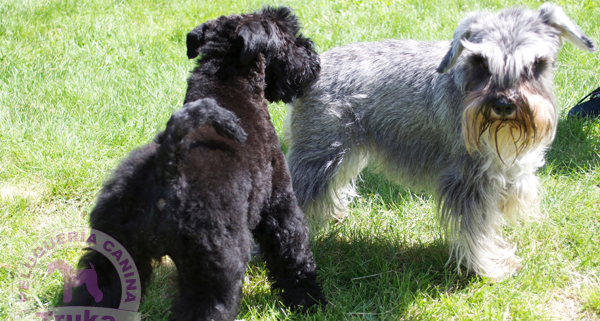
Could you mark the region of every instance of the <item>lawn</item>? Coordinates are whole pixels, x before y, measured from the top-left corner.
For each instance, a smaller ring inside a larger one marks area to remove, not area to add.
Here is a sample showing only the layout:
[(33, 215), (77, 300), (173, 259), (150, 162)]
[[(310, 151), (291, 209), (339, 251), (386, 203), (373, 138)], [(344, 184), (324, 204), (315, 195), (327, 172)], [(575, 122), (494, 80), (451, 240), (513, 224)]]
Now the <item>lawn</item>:
[[(256, 10), (263, 4), (286, 5), (294, 9), (304, 27), (303, 33), (314, 40), (319, 52), (348, 43), (386, 39), (450, 40), (458, 23), (470, 10), (494, 10), (516, 5), (538, 8), (539, 1), (458, 0), (354, 1), (334, 0), (252, 1), (242, 0), (200, 1), (110, 0), (1, 0), (0, 9), (0, 249), (0, 319), (12, 319), (15, 309), (40, 309), (57, 304), (62, 298), (60, 273), (48, 274), (41, 270), (32, 278), (38, 286), (25, 303), (18, 303), (17, 281), (21, 279), (20, 268), (37, 239), (62, 228), (87, 225), (87, 218), (105, 177), (131, 149), (148, 142), (164, 127), (171, 113), (182, 106), (188, 75), (195, 63), (186, 58), (185, 35), (198, 24), (219, 16)], [(249, 265), (238, 319), (256, 320), (600, 320), (600, 121), (566, 119), (566, 112), (583, 96), (600, 85), (600, 59), (598, 54), (586, 54), (567, 42), (560, 54), (555, 73), (555, 91), (561, 112), (557, 136), (547, 155), (546, 165), (538, 172), (543, 188), (541, 220), (505, 228), (504, 236), (516, 246), (524, 266), (520, 274), (497, 284), (466, 273), (458, 274), (453, 265), (445, 267), (449, 252), (436, 222), (435, 201), (430, 195), (391, 184), (383, 176), (366, 171), (359, 185), (360, 196), (353, 201), (347, 219), (324, 230), (313, 242), (319, 278), (330, 304), (325, 310), (306, 315), (289, 312), (271, 290), (262, 261), (252, 261)], [(140, 309), (143, 320), (167, 320), (170, 297), (175, 289), (175, 268), (167, 258), (156, 271)], [(600, 43), (600, 4), (598, 0), (556, 1), (589, 37)], [(286, 110), (284, 104), (272, 104), (269, 111), (280, 135)], [(55, 254), (75, 266), (80, 250), (68, 247)]]

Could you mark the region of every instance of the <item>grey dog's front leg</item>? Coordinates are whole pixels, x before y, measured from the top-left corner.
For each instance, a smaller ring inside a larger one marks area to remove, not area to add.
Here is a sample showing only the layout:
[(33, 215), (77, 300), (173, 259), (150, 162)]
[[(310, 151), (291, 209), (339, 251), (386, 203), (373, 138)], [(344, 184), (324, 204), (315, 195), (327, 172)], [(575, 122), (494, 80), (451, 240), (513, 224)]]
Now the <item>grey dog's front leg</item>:
[(448, 171), (443, 176), (438, 188), (438, 206), (441, 225), (451, 246), (451, 256), (449, 260), (456, 259), (459, 266), (462, 264), (472, 271), (495, 280), (500, 280), (517, 272), (521, 269), (520, 259), (515, 256), (515, 248), (511, 248), (498, 232), (503, 223), (502, 213), (498, 207), (497, 198), (502, 192), (501, 187), (485, 175), (476, 177), (468, 173), (477, 173), (477, 171)]

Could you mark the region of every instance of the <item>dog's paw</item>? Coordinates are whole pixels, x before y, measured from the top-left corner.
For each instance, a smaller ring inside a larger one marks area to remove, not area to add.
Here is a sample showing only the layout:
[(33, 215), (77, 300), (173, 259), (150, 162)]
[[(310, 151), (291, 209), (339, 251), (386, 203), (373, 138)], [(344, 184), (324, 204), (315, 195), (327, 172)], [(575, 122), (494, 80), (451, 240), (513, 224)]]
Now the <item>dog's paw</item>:
[(339, 223), (343, 223), (345, 220), (348, 214), (345, 210), (344, 212), (336, 212), (333, 216), (334, 223), (338, 224)]
[(327, 305), (327, 301), (320, 288), (316, 288), (309, 292), (304, 289), (300, 290), (287, 291), (282, 293), (281, 294), (284, 304), (294, 311), (306, 312), (311, 310), (322, 309)]
[(508, 278), (514, 276), (519, 273), (523, 266), (521, 260), (518, 256), (512, 256), (507, 258), (498, 264), (498, 266), (487, 273), (482, 273), (482, 275), (488, 278), (492, 282), (499, 282)]
[(507, 275), (508, 276), (506, 277), (513, 276), (519, 273), (523, 267), (522, 260), (517, 256), (512, 256), (505, 261)]

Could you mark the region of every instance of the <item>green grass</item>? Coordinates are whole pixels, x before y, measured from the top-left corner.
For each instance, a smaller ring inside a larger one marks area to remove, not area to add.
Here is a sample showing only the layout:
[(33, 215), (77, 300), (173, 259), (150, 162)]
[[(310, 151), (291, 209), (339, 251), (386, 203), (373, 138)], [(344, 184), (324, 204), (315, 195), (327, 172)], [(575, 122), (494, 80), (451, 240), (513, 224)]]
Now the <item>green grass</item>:
[[(294, 8), (304, 26), (304, 33), (315, 41), (319, 52), (348, 43), (389, 38), (431, 40), (450, 39), (458, 22), (469, 11), (488, 8), (494, 10), (515, 5), (538, 7), (538, 1), (468, 0), (347, 1), (339, 0), (252, 1), (52, 0), (5, 0), (0, 3), (0, 244), (0, 319), (10, 319), (15, 306), (15, 281), (19, 279), (19, 268), (36, 240), (53, 230), (70, 226), (84, 226), (103, 180), (130, 149), (148, 142), (163, 128), (172, 111), (180, 108), (186, 89), (186, 78), (194, 63), (185, 56), (185, 34), (198, 24), (221, 15), (253, 11), (264, 4), (284, 4)], [(354, 200), (348, 218), (319, 235), (313, 244), (320, 280), (331, 304), (323, 311), (306, 316), (288, 311), (270, 289), (263, 262), (251, 262), (244, 287), (244, 297), (238, 318), (249, 320), (465, 320), (591, 320), (600, 318), (600, 122), (566, 120), (566, 111), (591, 90), (600, 85), (600, 60), (597, 54), (586, 54), (567, 43), (561, 51), (555, 73), (555, 90), (561, 113), (557, 137), (548, 154), (546, 166), (538, 172), (544, 189), (541, 221), (504, 229), (505, 237), (516, 245), (525, 265), (520, 275), (495, 284), (471, 275), (459, 275), (453, 266), (445, 267), (448, 251), (435, 220), (435, 201), (428, 195), (408, 191), (366, 171), (360, 184), (360, 197)], [(170, 297), (175, 288), (174, 267), (168, 261), (157, 270), (147, 296), (143, 298), (141, 308), (144, 320), (167, 320)], [(600, 4), (595, 0), (557, 2), (588, 36), (600, 43)], [(59, 272), (49, 275), (40, 272), (33, 277), (39, 286), (28, 308), (46, 307), (59, 302), (61, 281)], [(279, 134), (286, 111), (281, 103), (269, 106)], [(68, 248), (56, 254), (74, 264), (80, 252)]]

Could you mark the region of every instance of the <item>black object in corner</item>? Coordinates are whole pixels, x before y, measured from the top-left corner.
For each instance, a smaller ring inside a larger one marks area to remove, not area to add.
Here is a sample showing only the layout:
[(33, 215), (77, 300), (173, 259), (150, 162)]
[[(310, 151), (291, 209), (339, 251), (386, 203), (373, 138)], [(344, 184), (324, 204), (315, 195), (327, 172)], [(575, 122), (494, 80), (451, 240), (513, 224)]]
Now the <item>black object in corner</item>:
[[(587, 95), (576, 104), (569, 112), (567, 117), (581, 117), (600, 118), (600, 87), (599, 87)], [(589, 96), (589, 100), (585, 101)]]

